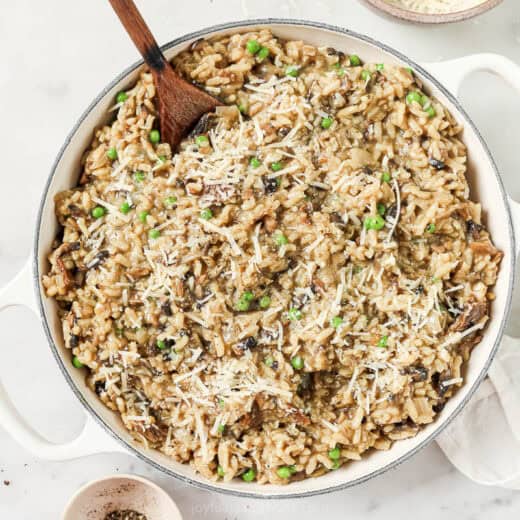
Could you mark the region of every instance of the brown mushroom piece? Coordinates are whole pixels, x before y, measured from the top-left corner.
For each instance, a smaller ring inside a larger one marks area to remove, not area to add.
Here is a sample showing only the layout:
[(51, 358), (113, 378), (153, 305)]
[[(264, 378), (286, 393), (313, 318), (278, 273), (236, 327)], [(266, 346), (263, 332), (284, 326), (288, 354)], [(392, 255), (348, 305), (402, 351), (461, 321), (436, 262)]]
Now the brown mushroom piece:
[(489, 239), (480, 241), (472, 242), (469, 246), (474, 253), (478, 254), (494, 256), (497, 254), (501, 254), (493, 245)]
[(448, 372), (438, 373), (440, 372), (436, 372), (431, 376), (432, 385), (436, 391), (438, 395), (442, 398), (446, 393), (450, 387), (446, 385), (445, 386), (445, 382), (452, 378), (451, 374)]
[(452, 332), (461, 332), (478, 323), (482, 318), (488, 314), (488, 302), (484, 301), (479, 302), (471, 302), (466, 305), (463, 312), (458, 317), (451, 327)]
[(62, 274), (65, 286), (67, 289), (73, 285), (73, 280), (62, 258), (65, 255), (71, 252), (79, 250), (80, 246), (80, 242), (68, 242), (64, 243), (57, 248), (54, 253), (55, 257), (56, 265), (58, 269)]
[(473, 240), (479, 240), (481, 231), (485, 228), (481, 225), (472, 220), (467, 220), (466, 223), (466, 232), (469, 238)]
[(411, 376), (411, 379), (415, 382), (422, 382), (427, 380), (428, 376), (428, 369), (421, 365), (414, 365), (410, 366), (403, 370), (403, 373)]
[(213, 113), (205, 113), (199, 120), (195, 125), (189, 135), (192, 137), (202, 134), (206, 134), (212, 125), (212, 120), (215, 117)]
[(313, 211), (320, 211), (328, 195), (328, 191), (314, 186), (310, 186), (305, 190), (305, 194), (309, 199), (312, 206)]
[(242, 428), (246, 430), (259, 428), (263, 422), (263, 417), (262, 412), (257, 402), (255, 400), (252, 406), (251, 411), (243, 415), (238, 422), (238, 425)]
[(285, 418), (290, 420), (301, 426), (308, 426), (310, 423), (310, 418), (297, 408), (293, 407), (285, 410), (286, 415)]
[(314, 383), (312, 375), (310, 372), (306, 372), (301, 376), (301, 380), (298, 386), (297, 391), (298, 396), (304, 398), (309, 398), (312, 394)]
[(96, 267), (97, 267), (109, 257), (109, 253), (107, 250), (103, 250), (98, 253), (95, 256), (85, 267), (88, 270), (92, 269)]
[(156, 425), (155, 423), (150, 426), (145, 428), (143, 432), (143, 435), (152, 445), (157, 446), (163, 444), (166, 439), (168, 431), (168, 427), (163, 424)]
[(255, 348), (257, 345), (257, 340), (252, 336), (248, 336), (241, 341), (236, 344), (232, 347), (233, 352), (238, 356), (243, 356), (246, 351)]

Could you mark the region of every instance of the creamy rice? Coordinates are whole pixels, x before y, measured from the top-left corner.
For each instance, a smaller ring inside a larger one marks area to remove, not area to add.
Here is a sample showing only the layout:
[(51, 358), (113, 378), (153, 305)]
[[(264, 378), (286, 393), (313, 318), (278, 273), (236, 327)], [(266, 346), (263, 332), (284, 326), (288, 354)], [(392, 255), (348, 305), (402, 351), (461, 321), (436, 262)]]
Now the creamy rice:
[(88, 366), (88, 383), (106, 405), (119, 413), (125, 426), (140, 442), (194, 468), (209, 479), (285, 483), (334, 470), (372, 449), (389, 449), (394, 441), (415, 435), (423, 425), (431, 423), (464, 378), (463, 367), (487, 322), (501, 253), (494, 247), (481, 220), (481, 206), (471, 200), (466, 177), (466, 149), (460, 138), (462, 129), (437, 99), (427, 97), (413, 71), (385, 64), (369, 64), (335, 49), (314, 47), (299, 41), (283, 41), (264, 30), (199, 42), (174, 60), (176, 70), (223, 100), (227, 105), (201, 121), (175, 154), (151, 132), (157, 125), (154, 84), (145, 71), (135, 86), (118, 97), (113, 123), (98, 129), (85, 157), (79, 186), (56, 196), (56, 212), (63, 229), (49, 257), (50, 271), (42, 278), (47, 294), (59, 303), (65, 342), (77, 367)]

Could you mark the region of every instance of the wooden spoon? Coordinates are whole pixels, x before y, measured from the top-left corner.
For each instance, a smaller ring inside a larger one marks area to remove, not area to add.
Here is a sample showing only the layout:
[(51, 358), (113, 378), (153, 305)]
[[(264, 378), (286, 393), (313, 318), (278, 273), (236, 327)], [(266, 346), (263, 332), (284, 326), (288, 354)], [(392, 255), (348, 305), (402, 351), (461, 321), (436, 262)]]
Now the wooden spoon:
[(184, 136), (188, 133), (204, 114), (213, 110), (222, 103), (210, 95), (184, 80), (176, 73), (161, 51), (156, 41), (137, 8), (132, 0), (109, 0), (114, 10), (145, 61), (151, 70), (156, 88), (157, 94), (162, 141), (170, 143), (173, 149), (177, 147)]

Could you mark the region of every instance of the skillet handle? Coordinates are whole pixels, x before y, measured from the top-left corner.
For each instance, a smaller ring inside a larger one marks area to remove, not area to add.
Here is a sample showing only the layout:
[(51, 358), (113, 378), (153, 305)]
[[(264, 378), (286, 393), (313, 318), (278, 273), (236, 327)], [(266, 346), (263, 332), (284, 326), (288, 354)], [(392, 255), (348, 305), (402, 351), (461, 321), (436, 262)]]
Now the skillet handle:
[[(117, 451), (127, 453), (119, 444), (106, 433), (102, 429), (89, 415), (82, 431), (76, 439), (62, 444), (58, 444), (50, 442), (33, 429), (21, 415), (15, 407), (0, 380), (0, 425), (18, 442), (37, 457), (49, 460), (66, 460), (99, 453)], [(4, 288), (0, 289), (0, 311), (12, 306), (23, 305), (32, 310), (35, 314), (39, 314), (38, 308), (34, 294), (33, 287), (31, 259), (28, 259), (20, 271)]]
[[(458, 95), (463, 80), (472, 73), (478, 71), (486, 71), (494, 74), (505, 80), (509, 84), (520, 93), (520, 66), (511, 60), (503, 56), (491, 53), (483, 53), (463, 57), (443, 62), (423, 64), (424, 68), (440, 79), (445, 86), (455, 95)], [(520, 204), (508, 196), (515, 236), (515, 251), (517, 258), (520, 253)]]
[[(438, 436), (437, 441), (447, 457), (457, 469), (477, 483), (514, 489), (520, 489), (520, 459), (517, 455), (520, 444), (520, 414), (517, 406), (520, 387), (519, 378), (517, 369), (520, 365), (520, 339), (504, 336), (499, 350), (489, 370), (489, 380), (485, 381), (459, 416)], [(487, 71), (499, 76), (520, 93), (520, 67), (512, 61), (502, 56), (494, 54), (478, 54), (439, 63), (427, 64), (423, 66), (440, 80), (457, 96), (463, 81), (470, 73), (477, 71)], [(520, 204), (508, 197), (515, 237), (515, 252), (518, 257), (520, 250)], [(501, 443), (498, 451), (496, 447), (497, 441)]]

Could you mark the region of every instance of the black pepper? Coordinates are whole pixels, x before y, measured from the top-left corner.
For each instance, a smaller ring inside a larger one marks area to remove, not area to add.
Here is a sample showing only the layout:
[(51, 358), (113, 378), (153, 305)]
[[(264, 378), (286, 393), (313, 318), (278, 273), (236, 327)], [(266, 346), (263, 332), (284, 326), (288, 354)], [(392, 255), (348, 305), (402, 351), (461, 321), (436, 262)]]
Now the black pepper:
[(113, 511), (109, 513), (105, 516), (104, 520), (147, 520), (146, 516), (140, 513), (133, 510), (116, 510), (118, 511)]

